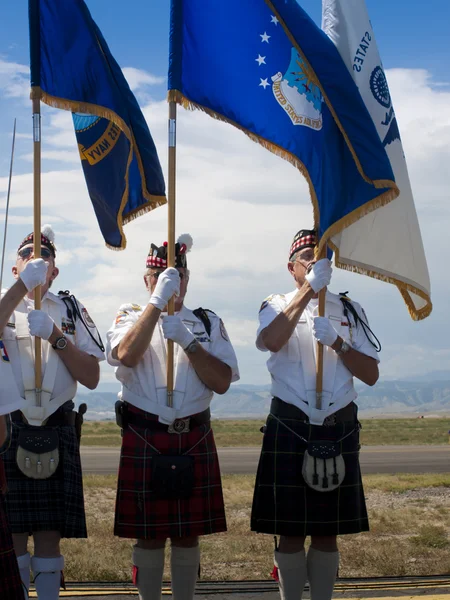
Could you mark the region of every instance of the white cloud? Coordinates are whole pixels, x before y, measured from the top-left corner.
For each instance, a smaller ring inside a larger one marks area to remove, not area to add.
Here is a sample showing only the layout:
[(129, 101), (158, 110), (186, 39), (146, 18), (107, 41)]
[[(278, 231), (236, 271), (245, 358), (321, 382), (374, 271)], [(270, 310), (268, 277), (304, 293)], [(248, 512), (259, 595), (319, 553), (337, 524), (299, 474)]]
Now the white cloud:
[(21, 97), (25, 99), (29, 96), (30, 87), (29, 76), (29, 68), (28, 66), (12, 62), (5, 61), (0, 56), (0, 94), (5, 96), (7, 98), (17, 98)]
[(166, 78), (164, 77), (156, 76), (146, 71), (132, 67), (126, 67), (122, 69), (122, 70), (127, 80), (129, 85), (133, 92), (135, 92), (143, 87), (161, 84), (165, 82)]

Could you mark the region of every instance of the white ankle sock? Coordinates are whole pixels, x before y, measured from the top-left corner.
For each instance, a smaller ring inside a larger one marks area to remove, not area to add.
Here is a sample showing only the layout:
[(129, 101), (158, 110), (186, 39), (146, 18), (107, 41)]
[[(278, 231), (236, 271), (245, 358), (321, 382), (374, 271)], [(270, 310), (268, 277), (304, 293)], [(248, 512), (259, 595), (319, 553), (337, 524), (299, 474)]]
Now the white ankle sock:
[(187, 548), (174, 546), (172, 544), (171, 553), (171, 569), (172, 595), (175, 600), (192, 600), (194, 596), (200, 561), (200, 550), (199, 546)]
[(34, 577), (34, 582), (37, 594), (39, 600), (57, 600), (59, 597), (59, 593), (61, 581), (61, 573), (64, 567), (64, 557), (62, 556), (51, 558), (46, 558), (34, 556), (31, 559), (31, 567)]
[(133, 564), (137, 569), (137, 585), (140, 600), (160, 600), (164, 567), (165, 552), (164, 548), (154, 549), (147, 549), (136, 546), (133, 547)]
[(18, 566), (19, 566), (20, 575), (24, 590), (25, 600), (28, 600), (28, 593), (30, 585), (30, 564), (31, 558), (29, 553), (25, 554), (17, 557)]
[(339, 563), (339, 552), (324, 552), (310, 547), (307, 557), (307, 570), (310, 587), (311, 600), (331, 600), (334, 586), (336, 580)]
[(306, 556), (304, 550), (294, 553), (282, 553), (276, 550), (274, 553), (274, 559), (275, 565), (278, 569), (279, 584), (281, 600), (301, 600), (307, 576), (306, 571)]

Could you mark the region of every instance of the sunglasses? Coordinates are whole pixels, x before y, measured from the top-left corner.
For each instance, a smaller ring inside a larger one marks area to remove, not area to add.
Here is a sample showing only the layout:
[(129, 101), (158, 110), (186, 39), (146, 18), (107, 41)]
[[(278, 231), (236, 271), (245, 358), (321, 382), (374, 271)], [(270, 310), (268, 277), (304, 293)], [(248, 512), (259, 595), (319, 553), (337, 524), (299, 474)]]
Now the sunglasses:
[[(164, 271), (158, 271), (160, 272), (155, 272), (150, 274), (150, 277), (152, 277), (156, 279), (156, 281), (159, 277), (163, 272)], [(183, 279), (185, 276), (185, 274), (181, 272), (179, 272), (180, 280), (184, 280)]]
[[(18, 256), (23, 259), (27, 259), (28, 258), (32, 255), (34, 251), (34, 247), (26, 247), (18, 251)], [(52, 255), (51, 251), (48, 249), (42, 246), (41, 251), (41, 258), (45, 259), (49, 259)]]

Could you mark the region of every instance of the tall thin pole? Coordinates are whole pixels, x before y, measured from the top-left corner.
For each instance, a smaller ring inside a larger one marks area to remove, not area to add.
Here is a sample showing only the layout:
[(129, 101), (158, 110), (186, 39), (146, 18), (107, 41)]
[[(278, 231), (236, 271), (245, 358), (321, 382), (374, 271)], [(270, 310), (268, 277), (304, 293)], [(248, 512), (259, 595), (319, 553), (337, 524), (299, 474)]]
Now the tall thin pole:
[[(168, 128), (169, 132), (168, 155), (168, 246), (167, 261), (168, 267), (175, 267), (175, 231), (176, 197), (176, 118), (177, 114), (176, 103), (172, 101), (169, 104), (169, 119)], [(174, 347), (173, 340), (167, 340), (167, 405), (173, 408), (174, 372)], [(174, 298), (171, 298), (168, 304), (168, 315), (174, 315)]]
[[(33, 172), (34, 194), (34, 258), (41, 258), (41, 124), (40, 101), (40, 90), (34, 88), (32, 97), (33, 127)], [(42, 382), (41, 367), (41, 338), (35, 337), (35, 383), (36, 405), (41, 407), (41, 386)], [(34, 290), (34, 305), (36, 310), (41, 310), (41, 286), (39, 285)]]
[(9, 177), (6, 206), (5, 211), (5, 219), (4, 234), (2, 255), (0, 273), (0, 291), (1, 293), (3, 279), (4, 265), (4, 261), (6, 248), (6, 244), (8, 221), (9, 210), (10, 196), (12, 179), (14, 156), (15, 147), (16, 127), (16, 118), (14, 121), (13, 135), (11, 155)]
[[(322, 343), (318, 342), (317, 347), (316, 379), (316, 409), (322, 410), (323, 377), (323, 364), (324, 348)], [(318, 303), (318, 316), (321, 317), (325, 316), (326, 289), (324, 288), (319, 292)], [(326, 258), (326, 245), (318, 258), (319, 259)]]

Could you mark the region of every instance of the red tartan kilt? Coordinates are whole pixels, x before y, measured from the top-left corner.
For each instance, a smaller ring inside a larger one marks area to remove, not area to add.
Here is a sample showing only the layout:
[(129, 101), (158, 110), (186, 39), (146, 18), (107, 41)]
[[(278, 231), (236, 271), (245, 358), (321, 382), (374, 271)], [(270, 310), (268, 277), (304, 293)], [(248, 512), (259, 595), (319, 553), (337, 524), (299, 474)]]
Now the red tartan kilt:
[[(8, 525), (4, 508), (4, 502), (3, 495), (0, 490), (0, 600), (24, 600), (24, 593), (20, 577), (16, 556), (14, 551), (11, 533)], [(2, 459), (0, 456), (0, 489), (4, 483), (4, 472)]]
[[(123, 437), (119, 470), (114, 532), (118, 537), (141, 539), (159, 539), (201, 536), (226, 531), (226, 523), (219, 463), (213, 433), (208, 423), (195, 428), (188, 433), (172, 434), (160, 430), (152, 431), (139, 428), (133, 425), (124, 431)], [(156, 453), (152, 446), (165, 455), (189, 454), (194, 457), (194, 487), (192, 495), (188, 499), (163, 500), (156, 498), (150, 490), (150, 484), (152, 476), (152, 458)], [(133, 406), (133, 413), (137, 411)]]

